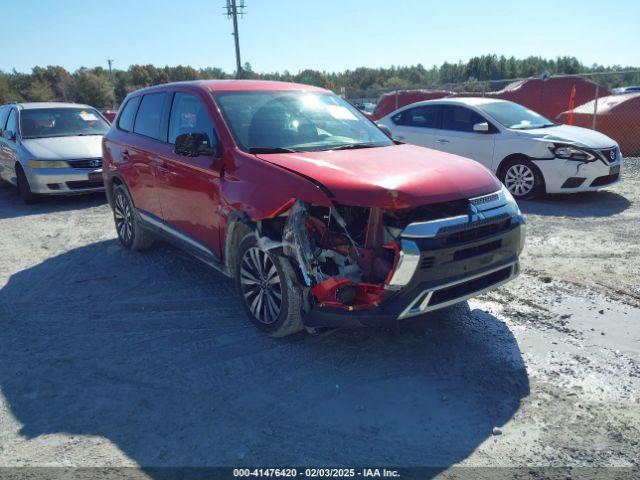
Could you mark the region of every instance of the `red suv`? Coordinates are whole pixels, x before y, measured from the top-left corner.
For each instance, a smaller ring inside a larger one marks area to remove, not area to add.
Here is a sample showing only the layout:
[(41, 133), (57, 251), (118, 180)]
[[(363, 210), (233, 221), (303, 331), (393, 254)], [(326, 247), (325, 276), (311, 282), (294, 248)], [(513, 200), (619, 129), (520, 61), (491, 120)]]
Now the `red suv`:
[(327, 90), (305, 85), (276, 82), (220, 80), (167, 84), (136, 91), (127, 97), (103, 143), (104, 179), (119, 239), (126, 248), (137, 250), (149, 247), (159, 235), (234, 279), (246, 314), (257, 327), (274, 336), (285, 336), (307, 327), (356, 326), (392, 322), (451, 305), (505, 283), (518, 274), (518, 257), (524, 242), (524, 220), (514, 200), (493, 174), (476, 162), (449, 154), (393, 141), (352, 105)]

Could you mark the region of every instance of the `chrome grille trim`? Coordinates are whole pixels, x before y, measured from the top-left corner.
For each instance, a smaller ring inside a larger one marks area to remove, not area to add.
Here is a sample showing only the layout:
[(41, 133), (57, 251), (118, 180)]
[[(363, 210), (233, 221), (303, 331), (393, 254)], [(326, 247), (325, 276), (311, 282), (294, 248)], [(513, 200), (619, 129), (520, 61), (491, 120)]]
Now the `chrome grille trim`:
[(463, 224), (458, 224), (449, 226), (445, 226), (441, 228), (436, 236), (449, 234), (474, 229), (478, 227), (500, 222), (507, 219), (511, 218), (512, 215), (509, 214), (503, 206), (498, 212), (488, 218), (487, 218), (473, 222), (467, 222)]
[[(610, 165), (614, 165), (619, 163), (621, 159), (621, 150), (617, 147), (609, 147), (611, 148), (593, 150), (597, 155), (605, 164)], [(615, 158), (611, 161), (610, 152), (615, 150)]]
[(469, 215), (463, 215), (424, 222), (418, 222), (408, 225), (403, 231), (401, 235), (404, 238), (433, 238), (444, 232), (451, 233), (452, 231), (470, 229), (490, 223), (496, 222), (519, 214), (519, 210), (516, 204), (508, 202), (502, 190), (489, 194), (469, 199), (470, 204), (474, 206), (482, 216), (474, 222)]
[[(102, 167), (102, 158), (88, 158), (86, 159), (67, 160), (67, 162), (72, 168), (85, 169), (98, 169)], [(91, 162), (97, 162), (97, 165), (91, 165)]]
[(468, 201), (473, 204), (477, 206), (477, 205), (481, 205), (499, 200), (501, 196), (497, 193), (493, 193), (495, 194), (492, 194), (480, 197), (473, 198)]

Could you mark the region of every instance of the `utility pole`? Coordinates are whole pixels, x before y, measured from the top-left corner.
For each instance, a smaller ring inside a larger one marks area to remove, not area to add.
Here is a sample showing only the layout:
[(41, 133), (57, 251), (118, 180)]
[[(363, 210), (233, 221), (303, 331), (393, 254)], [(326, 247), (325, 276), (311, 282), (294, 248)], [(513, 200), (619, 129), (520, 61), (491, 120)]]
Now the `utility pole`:
[(112, 109), (115, 109), (115, 89), (112, 76), (112, 65), (114, 60), (112, 59), (108, 59), (107, 62), (108, 62), (109, 70), (109, 80), (112, 92), (112, 106), (111, 104)]
[(233, 33), (235, 44), (236, 66), (236, 78), (242, 78), (242, 66), (241, 62), (239, 41), (238, 20), (238, 15), (243, 16), (244, 14), (245, 5), (244, 0), (227, 0), (226, 13), (227, 17), (232, 18), (234, 31)]

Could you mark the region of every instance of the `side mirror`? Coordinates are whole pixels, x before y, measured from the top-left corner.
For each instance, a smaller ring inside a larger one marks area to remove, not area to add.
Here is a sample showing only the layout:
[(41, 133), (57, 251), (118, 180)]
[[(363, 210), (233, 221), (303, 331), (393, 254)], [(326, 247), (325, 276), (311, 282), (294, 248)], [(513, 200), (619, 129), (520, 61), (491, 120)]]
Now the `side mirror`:
[(480, 122), (482, 123), (477, 123), (473, 125), (473, 130), (474, 132), (487, 133), (489, 132), (489, 126), (488, 122)]
[(378, 123), (376, 123), (376, 126), (386, 135), (391, 139), (393, 140), (393, 138), (391, 130), (385, 125)]
[(190, 157), (205, 156), (217, 156), (217, 141), (216, 145), (212, 146), (209, 136), (205, 133), (195, 133), (190, 133), (178, 135), (175, 142), (174, 152), (178, 155)]
[(7, 140), (14, 141), (16, 140), (16, 133), (11, 131), (3, 131), (2, 134)]

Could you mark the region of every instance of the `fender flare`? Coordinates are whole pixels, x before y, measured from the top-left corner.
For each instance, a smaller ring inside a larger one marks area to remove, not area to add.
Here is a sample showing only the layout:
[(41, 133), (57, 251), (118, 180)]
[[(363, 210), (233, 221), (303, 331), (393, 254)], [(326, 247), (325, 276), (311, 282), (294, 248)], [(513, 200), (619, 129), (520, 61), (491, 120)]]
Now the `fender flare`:
[(227, 223), (225, 231), (224, 240), (222, 244), (222, 250), (224, 267), (229, 276), (234, 277), (235, 254), (240, 242), (248, 233), (255, 232), (257, 228), (256, 224), (250, 220), (248, 215), (242, 211), (233, 211), (227, 219)]
[(119, 173), (115, 172), (109, 174), (107, 181), (105, 185), (105, 194), (108, 202), (111, 208), (113, 208), (113, 189), (116, 184), (120, 184), (124, 186), (129, 190), (125, 180)]

